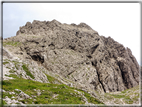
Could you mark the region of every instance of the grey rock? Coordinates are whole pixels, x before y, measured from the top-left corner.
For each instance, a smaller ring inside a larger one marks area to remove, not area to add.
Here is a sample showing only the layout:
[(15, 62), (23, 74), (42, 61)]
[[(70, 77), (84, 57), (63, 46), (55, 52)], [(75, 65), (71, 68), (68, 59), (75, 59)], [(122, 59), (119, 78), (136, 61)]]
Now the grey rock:
[(37, 92), (37, 96), (40, 96), (41, 94), (41, 92), (38, 88)]
[(9, 94), (15, 94), (15, 92), (9, 92)]
[(3, 100), (8, 104), (12, 104), (10, 105), (15, 106), (16, 103), (22, 103), (20, 102), (19, 101), (14, 99), (12, 101), (10, 98), (9, 99), (7, 95)]
[(14, 99), (15, 97), (14, 96), (10, 97)]
[[(9, 63), (3, 65), (3, 78), (4, 80), (13, 79), (12, 77), (8, 77), (8, 75), (13, 74), (17, 75), (19, 77), (23, 76), (21, 77), (25, 79), (30, 79), (30, 80), (42, 82), (46, 83), (50, 83), (49, 82), (46, 76), (42, 71), (41, 73), (41, 70), (37, 63), (36, 63), (33, 61), (24, 61), (15, 56), (11, 59), (5, 58), (2, 59), (7, 62)], [(31, 73), (34, 77), (35, 78), (32, 78), (28, 75), (27, 74), (25, 70), (24, 70), (22, 66), (25, 65), (26, 65), (26, 66)], [(12, 71), (14, 72), (9, 72)]]
[(21, 90), (17, 89), (15, 89), (15, 91), (22, 92)]
[(7, 92), (5, 90), (1, 89), (0, 88), (0, 92)]
[(10, 59), (14, 58), (12, 56), (12, 54), (10, 54), (10, 53), (7, 49), (3, 48), (3, 56), (5, 56), (9, 58)]
[(29, 99), (30, 97), (30, 96), (23, 92), (20, 92), (19, 96), (23, 98), (24, 99)]
[[(19, 32), (18, 30), (16, 36), (7, 40), (12, 41), (18, 41), (22, 43), (17, 50), (19, 57), (20, 57), (26, 60), (31, 64), (33, 64), (29, 62), (32, 61), (37, 62), (37, 66), (41, 66), (47, 69), (46, 70), (59, 75), (73, 82), (73, 86), (79, 87), (85, 90), (96, 90), (101, 93), (106, 92), (110, 92), (121, 91), (139, 85), (139, 71), (140, 67), (139, 67), (137, 62), (130, 49), (125, 47), (121, 44), (117, 42), (110, 37), (107, 38), (99, 35), (97, 31), (93, 30), (91, 27), (84, 23), (80, 23), (79, 25), (73, 24), (69, 25), (67, 24), (63, 24), (55, 20), (51, 21), (39, 21), (35, 20), (31, 23), (27, 22), (25, 26), (20, 27)], [(33, 70), (32, 72), (38, 72), (36, 76), (38, 77), (38, 74), (40, 74), (40, 71)], [(76, 83), (81, 85), (76, 85)]]

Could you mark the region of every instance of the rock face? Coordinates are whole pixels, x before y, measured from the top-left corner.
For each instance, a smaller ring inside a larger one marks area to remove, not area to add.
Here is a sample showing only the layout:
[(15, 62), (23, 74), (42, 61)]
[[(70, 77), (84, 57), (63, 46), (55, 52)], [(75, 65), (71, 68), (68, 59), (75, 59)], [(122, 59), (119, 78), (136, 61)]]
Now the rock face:
[(62, 24), (55, 20), (51, 21), (42, 21), (44, 22), (34, 20), (33, 23), (27, 22), (25, 26), (21, 27), (20, 28), (15, 37), (8, 38), (3, 42), (18, 42), (20, 43), (15, 50), (12, 50), (14, 54), (21, 58), (35, 61), (39, 64), (43, 66), (48, 70), (54, 72), (52, 73), (58, 74), (72, 81), (76, 82), (80, 84), (85, 88), (102, 92), (110, 92), (121, 91), (126, 89), (131, 88), (139, 84), (139, 66), (137, 62), (130, 49), (125, 47), (121, 44), (115, 41), (110, 37), (107, 38), (98, 34), (98, 32), (94, 31), (91, 27), (84, 23), (80, 23), (79, 25), (73, 24), (70, 25), (66, 24)]
[(49, 83), (49, 82), (46, 76), (42, 71), (41, 73), (41, 68), (44, 72), (45, 68), (41, 67), (38, 66), (37, 63), (36, 63), (32, 61), (28, 61), (28, 62), (20, 60), (18, 57), (12, 55), (9, 51), (4, 48), (3, 49), (3, 80), (6, 80), (13, 79), (12, 77), (8, 77), (12, 74), (13, 74), (21, 78), (28, 79), (35, 81), (41, 82), (44, 83)]

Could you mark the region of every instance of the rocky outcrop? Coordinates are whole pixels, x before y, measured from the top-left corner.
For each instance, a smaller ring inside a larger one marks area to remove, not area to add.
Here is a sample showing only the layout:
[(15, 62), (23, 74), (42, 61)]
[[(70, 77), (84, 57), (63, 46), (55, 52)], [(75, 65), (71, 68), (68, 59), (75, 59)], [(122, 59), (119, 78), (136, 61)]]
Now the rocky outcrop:
[(12, 56), (12, 54), (10, 54), (10, 52), (6, 49), (3, 47), (2, 51), (3, 49), (3, 56), (8, 58), (10, 59), (14, 58)]
[[(31, 80), (40, 82), (45, 83), (49, 83), (49, 82), (46, 75), (42, 72), (43, 71), (45, 70), (45, 69), (41, 67), (40, 69), (39, 67), (35, 62), (31, 61), (23, 61), (18, 58), (19, 57), (13, 56), (12, 55), (9, 59), (9, 55), (10, 55), (12, 54), (4, 49), (6, 48), (3, 48), (3, 53), (7, 52), (6, 57), (4, 53), (3, 56), (4, 54), (3, 59), (3, 80), (6, 80), (13, 79), (12, 77), (8, 77), (12, 74), (13, 74), (17, 76), (25, 79), (29, 79)], [(42, 69), (42, 71), (40, 70)]]
[(14, 54), (24, 59), (36, 61), (40, 65), (44, 66), (48, 70), (60, 75), (70, 80), (80, 84), (87, 89), (91, 89), (96, 90), (102, 92), (108, 92), (121, 91), (126, 89), (131, 88), (139, 84), (139, 67), (137, 62), (130, 49), (125, 47), (121, 44), (115, 41), (110, 37), (107, 38), (99, 35), (97, 31), (94, 31), (91, 27), (84, 23), (80, 23), (79, 25), (73, 24), (69, 25), (67, 24), (63, 24), (55, 20), (51, 21), (43, 21), (43, 22), (34, 20), (36, 21), (31, 22), (33, 23), (27, 22), (25, 26), (21, 27), (20, 28), (16, 36), (3, 41), (6, 42), (5, 43), (9, 41), (18, 42), (22, 43), (16, 48)]

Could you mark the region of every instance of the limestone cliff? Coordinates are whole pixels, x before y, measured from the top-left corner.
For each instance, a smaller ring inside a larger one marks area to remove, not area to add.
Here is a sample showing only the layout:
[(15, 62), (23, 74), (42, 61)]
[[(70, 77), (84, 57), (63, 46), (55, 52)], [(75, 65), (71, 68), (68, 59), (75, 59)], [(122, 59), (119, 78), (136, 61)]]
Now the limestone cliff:
[(31, 23), (27, 22), (25, 26), (20, 27), (19, 31), (17, 31), (17, 35), (13, 37), (5, 39), (4, 44), (13, 42), (16, 47), (12, 50), (10, 46), (6, 48), (11, 50), (12, 53), (22, 59), (36, 61), (39, 65), (44, 67), (48, 70), (55, 74), (57, 74), (76, 83), (80, 84), (82, 88), (92, 90), (96, 90), (100, 92), (109, 92), (122, 91), (133, 87), (139, 85), (139, 66), (137, 62), (130, 49), (125, 47), (121, 44), (117, 42), (110, 37), (107, 38), (99, 35), (97, 31), (94, 31), (91, 27), (84, 23), (80, 23), (79, 25), (73, 24), (69, 25), (67, 24), (63, 24), (55, 20), (51, 21), (39, 21), (35, 20)]

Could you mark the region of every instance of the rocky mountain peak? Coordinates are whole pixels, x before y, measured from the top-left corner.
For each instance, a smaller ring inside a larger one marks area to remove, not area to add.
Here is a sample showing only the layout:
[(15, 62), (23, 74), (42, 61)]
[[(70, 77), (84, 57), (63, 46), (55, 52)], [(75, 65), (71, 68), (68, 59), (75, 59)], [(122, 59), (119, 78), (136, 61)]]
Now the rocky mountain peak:
[(107, 38), (99, 35), (97, 31), (93, 30), (91, 27), (84, 23), (80, 23), (79, 25), (74, 24), (68, 25), (70, 24), (63, 24), (55, 20), (49, 21), (39, 21), (35, 20), (31, 23), (27, 22), (25, 26), (20, 27), (19, 31), (17, 31), (17, 35), (14, 37), (4, 41), (5, 42), (10, 41), (15, 42), (20, 44), (13, 50), (12, 50), (15, 55), (19, 57), (30, 61), (31, 60), (37, 62), (48, 70), (52, 72), (70, 80), (81, 85), (84, 89), (95, 90), (102, 92), (110, 92), (121, 91), (139, 85), (139, 67), (137, 62), (130, 49), (125, 47), (110, 37)]
[[(80, 23), (79, 25), (73, 24), (69, 25), (67, 24), (63, 24), (58, 21), (54, 19), (55, 20), (49, 21), (41, 21), (35, 20), (31, 23), (32, 22), (27, 22), (25, 25), (25, 26), (20, 27), (20, 29), (21, 30), (17, 31), (16, 35), (23, 34), (27, 34), (40, 35), (42, 33), (46, 33), (46, 31), (50, 30), (59, 29), (57, 30), (64, 29), (68, 29), (66, 28), (70, 29), (74, 29), (74, 30), (79, 28), (82, 29), (92, 30), (93, 32), (93, 29), (91, 27), (84, 23)], [(95, 32), (97, 33), (96, 30)]]

